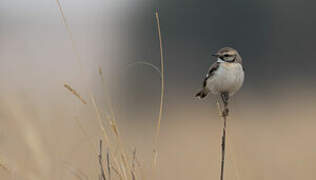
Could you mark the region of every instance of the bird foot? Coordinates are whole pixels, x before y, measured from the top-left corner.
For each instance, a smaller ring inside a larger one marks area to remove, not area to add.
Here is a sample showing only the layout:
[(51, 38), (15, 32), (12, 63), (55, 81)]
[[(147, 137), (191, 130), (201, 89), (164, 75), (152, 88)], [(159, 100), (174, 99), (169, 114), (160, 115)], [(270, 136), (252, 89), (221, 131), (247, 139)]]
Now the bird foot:
[(227, 108), (225, 108), (222, 113), (222, 116), (225, 117), (229, 115), (229, 109)]

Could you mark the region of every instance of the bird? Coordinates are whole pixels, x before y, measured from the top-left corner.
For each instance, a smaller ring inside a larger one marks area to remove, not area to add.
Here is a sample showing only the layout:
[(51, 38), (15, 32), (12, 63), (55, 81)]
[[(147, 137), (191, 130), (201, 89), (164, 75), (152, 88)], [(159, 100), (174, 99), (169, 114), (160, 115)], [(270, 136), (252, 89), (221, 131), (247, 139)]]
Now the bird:
[[(217, 61), (211, 65), (204, 79), (202, 89), (194, 96), (201, 99), (205, 98), (210, 92), (215, 95), (219, 95), (221, 98), (225, 107), (227, 107), (230, 97), (234, 95), (242, 86), (244, 81), (245, 74), (245, 70), (242, 64), (242, 58), (237, 50), (233, 48), (229, 47), (226, 47), (219, 49), (216, 54), (211, 55), (217, 58)], [(228, 108), (226, 108), (227, 113), (228, 115)]]

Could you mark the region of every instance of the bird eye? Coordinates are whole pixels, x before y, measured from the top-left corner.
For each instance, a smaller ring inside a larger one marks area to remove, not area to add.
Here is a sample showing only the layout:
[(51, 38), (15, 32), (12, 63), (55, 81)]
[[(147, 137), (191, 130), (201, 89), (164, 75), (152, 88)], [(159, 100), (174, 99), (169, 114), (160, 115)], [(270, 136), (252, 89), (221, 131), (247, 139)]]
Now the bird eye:
[(224, 57), (229, 57), (229, 54), (225, 54)]

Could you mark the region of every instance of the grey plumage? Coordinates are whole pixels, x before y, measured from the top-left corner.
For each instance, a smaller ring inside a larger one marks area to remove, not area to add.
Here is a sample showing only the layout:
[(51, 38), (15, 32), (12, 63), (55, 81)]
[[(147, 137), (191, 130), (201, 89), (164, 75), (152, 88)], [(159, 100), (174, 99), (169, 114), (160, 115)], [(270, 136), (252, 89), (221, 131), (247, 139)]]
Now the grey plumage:
[(228, 94), (228, 98), (232, 95), (239, 90), (243, 83), (244, 77), (244, 71), (242, 65), (242, 59), (238, 52), (234, 49), (229, 47), (221, 48), (216, 54), (212, 55), (219, 59), (210, 67), (206, 76), (203, 81), (203, 85), (201, 90), (195, 95), (196, 97), (203, 98), (207, 96), (210, 91), (214, 94), (221, 94), (226, 93)]

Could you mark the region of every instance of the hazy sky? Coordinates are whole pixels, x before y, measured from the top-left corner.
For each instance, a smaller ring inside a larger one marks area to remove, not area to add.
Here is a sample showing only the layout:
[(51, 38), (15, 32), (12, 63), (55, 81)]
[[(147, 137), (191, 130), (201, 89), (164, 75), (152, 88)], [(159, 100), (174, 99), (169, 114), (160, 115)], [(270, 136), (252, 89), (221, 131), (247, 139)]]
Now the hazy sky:
[[(285, 86), (293, 86), (297, 80), (303, 80), (302, 84), (315, 87), (315, 60), (314, 46), (316, 26), (315, 22), (316, 12), (312, 9), (316, 5), (315, 1), (283, 0), (254, 1), (250, 0), (238, 1), (183, 1), (179, 0), (165, 1), (122, 0), (118, 1), (61, 1), (64, 11), (74, 35), (84, 65), (88, 72), (94, 73), (99, 65), (107, 72), (117, 68), (122, 69), (129, 63), (137, 61), (147, 61), (159, 66), (159, 46), (154, 15), (155, 9), (159, 8), (166, 62), (166, 80), (168, 87), (190, 87), (183, 90), (189, 93), (199, 87), (208, 67), (216, 60), (209, 55), (224, 46), (231, 46), (238, 49), (244, 60), (244, 65), (246, 69), (245, 89)], [(30, 82), (34, 78), (39, 80), (44, 76), (36, 74), (36, 70), (48, 73), (45, 77), (53, 79), (61, 75), (60, 80), (75, 80), (78, 76), (78, 65), (71, 47), (71, 42), (63, 24), (55, 1), (14, 1), (2, 0), (0, 4), (0, 43), (2, 79), (7, 80), (7, 76), (14, 77), (13, 72), (31, 72)], [(137, 84), (134, 80), (151, 86), (150, 82), (159, 83), (159, 77), (145, 66), (124, 70), (115, 70), (115, 72), (125, 72), (129, 75), (117, 78), (118, 83), (125, 79), (129, 82), (129, 78), (134, 78), (130, 82)], [(22, 79), (19, 75), (15, 80)]]
[[(141, 6), (136, 18), (132, 19), (137, 27), (135, 31), (138, 35), (131, 43), (138, 42), (137, 46), (132, 46), (137, 50), (139, 56), (145, 56), (151, 46), (153, 36), (152, 31), (154, 27), (151, 25), (153, 17), (153, 13), (155, 5), (160, 6), (160, 11), (161, 23), (166, 53), (167, 71), (173, 77), (183, 78), (196, 81), (197, 75), (206, 70), (209, 65), (216, 60), (209, 57), (211, 53), (224, 46), (231, 46), (239, 50), (244, 59), (247, 76), (247, 81), (252, 81), (253, 84), (260, 85), (274, 83), (274, 81), (289, 80), (296, 78), (302, 78), (306, 80), (313, 80), (316, 74), (314, 70), (315, 60), (314, 46), (316, 26), (314, 22), (316, 17), (316, 12), (312, 9), (316, 4), (314, 1), (286, 1), (282, 0), (272, 1), (253, 1), (249, 0), (239, 1), (160, 1), (152, 4), (151, 8)], [(265, 80), (269, 80), (269, 82), (259, 83)]]

